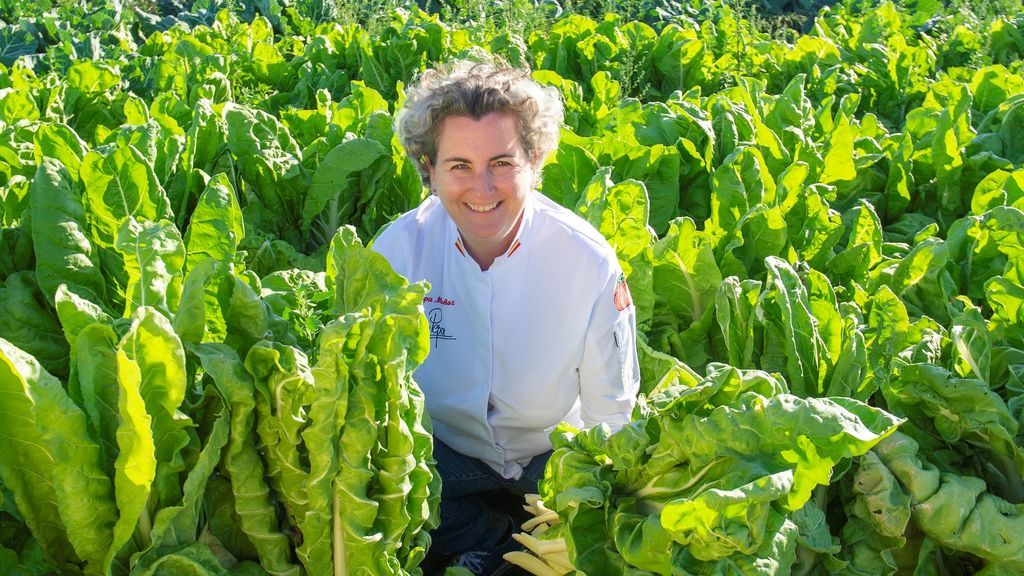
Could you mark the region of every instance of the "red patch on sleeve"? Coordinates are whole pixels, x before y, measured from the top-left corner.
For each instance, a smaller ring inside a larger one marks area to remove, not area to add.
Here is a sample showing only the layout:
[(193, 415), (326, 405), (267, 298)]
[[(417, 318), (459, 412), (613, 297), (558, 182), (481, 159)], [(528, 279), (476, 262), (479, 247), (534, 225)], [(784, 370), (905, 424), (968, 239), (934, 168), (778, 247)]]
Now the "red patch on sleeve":
[(622, 311), (632, 305), (631, 297), (624, 275), (620, 274), (617, 284), (614, 291), (614, 303), (618, 311)]

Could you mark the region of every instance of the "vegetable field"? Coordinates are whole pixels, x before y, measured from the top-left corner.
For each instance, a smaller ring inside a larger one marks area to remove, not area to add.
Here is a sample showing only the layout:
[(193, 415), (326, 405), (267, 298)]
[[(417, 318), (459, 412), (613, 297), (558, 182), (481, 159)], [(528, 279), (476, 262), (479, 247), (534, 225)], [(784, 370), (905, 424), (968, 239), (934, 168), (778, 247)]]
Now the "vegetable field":
[(589, 220), (616, 247), (637, 308), (643, 392), (632, 422), (620, 431), (559, 429), (540, 498), (557, 515), (533, 547), (559, 553), (545, 569), (593, 576), (719, 574), (1024, 575), (1024, 9), (983, 16), (969, 5), (858, 3), (823, 8), (802, 30), (766, 30), (736, 3), (679, 4), (642, 21), (567, 9), (532, 28), (450, 20), (414, 7), (390, 12), (373, 27), (321, 18), (327, 2), (198, 2), (162, 12), (106, 0), (45, 10), (0, 9), (0, 573), (15, 575), (417, 575), (438, 515), (429, 419), (411, 373), (429, 351), (421, 284), (408, 284), (366, 247), (383, 224), (419, 203), (427, 192), (393, 136), (392, 116), (414, 74), (435, 62), (490, 53), (533, 66), (537, 80), (560, 89), (568, 110), (561, 145), (543, 169), (541, 191)]

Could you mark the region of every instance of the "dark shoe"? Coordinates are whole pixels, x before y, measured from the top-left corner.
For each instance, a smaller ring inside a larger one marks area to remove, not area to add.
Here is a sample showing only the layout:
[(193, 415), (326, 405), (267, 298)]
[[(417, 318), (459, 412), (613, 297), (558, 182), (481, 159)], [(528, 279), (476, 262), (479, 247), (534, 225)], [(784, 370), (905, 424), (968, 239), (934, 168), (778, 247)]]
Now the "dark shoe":
[(504, 560), (503, 555), (508, 552), (522, 550), (523, 546), (509, 536), (506, 540), (491, 550), (472, 551), (464, 553), (457, 557), (452, 566), (465, 568), (476, 576), (517, 576), (524, 573), (516, 566), (511, 564)]

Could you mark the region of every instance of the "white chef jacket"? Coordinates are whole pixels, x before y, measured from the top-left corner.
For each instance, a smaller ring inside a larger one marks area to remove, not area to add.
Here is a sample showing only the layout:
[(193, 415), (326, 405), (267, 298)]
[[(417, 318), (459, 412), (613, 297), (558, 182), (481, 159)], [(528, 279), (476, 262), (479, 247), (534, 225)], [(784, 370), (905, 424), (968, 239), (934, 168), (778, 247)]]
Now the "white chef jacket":
[(635, 340), (635, 312), (614, 250), (591, 224), (537, 192), (532, 192), (525, 203), (521, 224), (509, 250), (483, 272), (464, 247), (458, 229), (436, 196), (432, 196), (394, 221), (376, 238), (372, 248), (387, 258), (395, 270), (410, 281), (428, 280), (431, 290), (422, 303), (430, 328), (430, 350), (414, 377), (423, 391), (435, 436), (457, 451), (485, 462), (506, 478), (518, 478), (532, 457), (552, 449), (548, 434), (562, 420), (581, 428), (606, 423), (616, 430), (629, 420), (640, 380)]

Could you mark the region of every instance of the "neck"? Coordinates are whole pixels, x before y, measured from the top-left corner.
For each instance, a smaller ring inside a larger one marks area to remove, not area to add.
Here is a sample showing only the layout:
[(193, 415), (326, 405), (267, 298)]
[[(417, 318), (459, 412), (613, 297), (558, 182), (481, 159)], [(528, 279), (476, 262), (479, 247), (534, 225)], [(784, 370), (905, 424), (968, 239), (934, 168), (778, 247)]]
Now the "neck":
[(503, 251), (496, 251), (482, 252), (479, 250), (471, 248), (469, 244), (465, 244), (465, 245), (470, 256), (479, 266), (482, 271), (487, 271), (493, 263), (495, 259), (503, 253)]
[(481, 271), (487, 271), (491, 266), (495, 259), (507, 252), (515, 239), (521, 225), (524, 213), (520, 213), (516, 223), (507, 235), (497, 242), (471, 242), (464, 236), (462, 236), (463, 244), (469, 255), (480, 267)]

